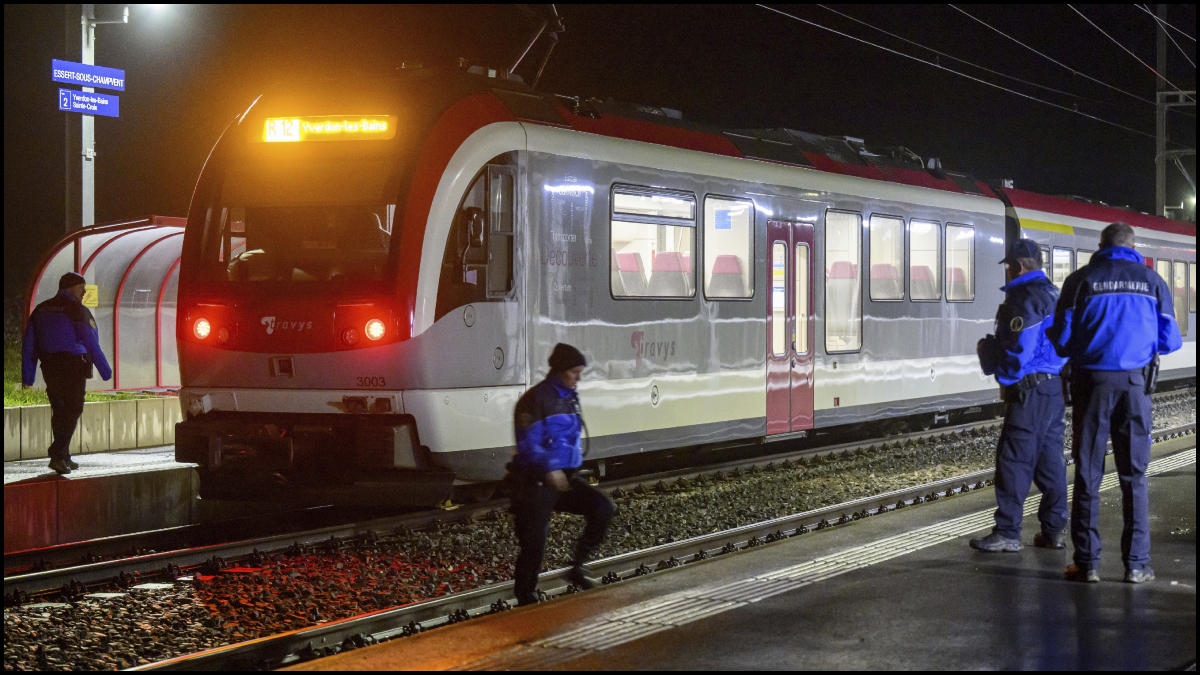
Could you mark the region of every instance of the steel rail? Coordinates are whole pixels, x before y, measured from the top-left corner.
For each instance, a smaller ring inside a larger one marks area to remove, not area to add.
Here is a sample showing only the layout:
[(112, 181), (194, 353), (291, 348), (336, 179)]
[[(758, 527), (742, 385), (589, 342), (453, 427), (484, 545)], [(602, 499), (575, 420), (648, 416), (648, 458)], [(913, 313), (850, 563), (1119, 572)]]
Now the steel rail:
[[(446, 596), (221, 647), (137, 667), (132, 670), (235, 670), (272, 669), (415, 633), (509, 608), (512, 600), (512, 581), (506, 581)], [(690, 563), (770, 544), (784, 539), (914, 505), (937, 500), (984, 486), (995, 471), (988, 469), (777, 518), (594, 561), (586, 566), (589, 573), (610, 583), (685, 566)], [(1152, 436), (1154, 444), (1170, 444), (1159, 450), (1172, 453), (1194, 445), (1195, 422), (1159, 431)], [(538, 585), (552, 596), (576, 591), (566, 580), (568, 570), (562, 569), (540, 574)]]

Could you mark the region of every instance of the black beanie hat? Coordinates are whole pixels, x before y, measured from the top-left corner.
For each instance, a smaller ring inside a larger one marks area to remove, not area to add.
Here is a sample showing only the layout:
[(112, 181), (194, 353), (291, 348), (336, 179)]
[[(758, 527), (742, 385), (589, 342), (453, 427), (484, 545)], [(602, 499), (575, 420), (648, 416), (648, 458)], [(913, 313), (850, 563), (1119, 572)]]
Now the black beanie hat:
[(86, 283), (85, 278), (80, 274), (73, 272), (68, 272), (61, 277), (59, 283), (59, 290), (67, 289), (78, 285)]
[(549, 365), (552, 372), (558, 372), (565, 371), (578, 366), (586, 366), (587, 362), (585, 357), (579, 350), (572, 346), (564, 343), (557, 343), (549, 359)]

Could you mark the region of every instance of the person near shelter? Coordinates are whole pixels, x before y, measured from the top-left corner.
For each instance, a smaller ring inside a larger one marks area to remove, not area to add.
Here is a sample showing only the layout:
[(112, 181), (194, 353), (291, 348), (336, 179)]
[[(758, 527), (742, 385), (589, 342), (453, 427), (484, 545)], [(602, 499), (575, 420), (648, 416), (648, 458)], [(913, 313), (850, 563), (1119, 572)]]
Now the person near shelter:
[(28, 319), (22, 347), (22, 383), (25, 388), (33, 385), (39, 360), (52, 412), (51, 422), (53, 439), (48, 451), (50, 468), (60, 474), (67, 474), (79, 466), (70, 456), (70, 442), (83, 409), (86, 380), (93, 376), (93, 364), (103, 380), (112, 378), (112, 371), (99, 344), (96, 322), (90, 310), (81, 303), (86, 288), (84, 276), (69, 271), (60, 278), (59, 291), (54, 297), (39, 304)]
[(596, 547), (602, 542), (616, 507), (612, 501), (577, 474), (583, 460), (581, 445), (583, 420), (576, 388), (586, 364), (585, 356), (573, 346), (558, 343), (549, 358), (550, 372), (544, 380), (527, 391), (517, 403), (514, 415), (517, 450), (509, 469), (511, 504), (519, 550), (515, 568), (515, 596), (520, 605), (536, 603), (538, 574), (543, 562), (552, 514), (557, 511), (583, 515), (586, 521), (584, 531), (575, 546), (572, 566), (568, 578), (577, 588), (586, 590), (595, 584), (585, 574), (582, 566)]
[(1112, 223), (1102, 231), (1098, 250), (1088, 264), (1066, 278), (1049, 335), (1059, 354), (1070, 359), (1072, 374), (1070, 387), (1073, 409), (1073, 453), (1076, 463), (1070, 534), (1074, 544), (1074, 563), (1064, 571), (1066, 580), (1098, 582), (1102, 545), (1098, 529), (1100, 503), (1099, 490), (1104, 471), (1106, 447), (1110, 437), (1122, 495), (1124, 526), (1121, 541), (1126, 583), (1143, 583), (1155, 579), (1150, 563), (1148, 486), (1145, 472), (1150, 459), (1152, 408), (1150, 398), (1157, 375), (1158, 356), (1181, 349), (1182, 342), (1168, 285), (1135, 250), (1135, 230), (1125, 223)]
[(1012, 552), (1022, 550), (1020, 534), (1025, 500), (1032, 481), (1041, 491), (1038, 515), (1041, 528), (1032, 541), (1036, 547), (1064, 549), (1068, 519), (1066, 476), (1064, 453), (1065, 407), (1060, 373), (1066, 360), (1057, 354), (1045, 331), (1052, 323), (1059, 292), (1042, 270), (1042, 252), (1035, 241), (1022, 238), (1013, 244), (1002, 262), (1006, 267), (1005, 300), (997, 312), (995, 333), (979, 341), (977, 350), (984, 373), (994, 376), (1002, 388), (1005, 413), (996, 456), (995, 487), (997, 506), (994, 529), (988, 536), (970, 540), (970, 547), (985, 552)]

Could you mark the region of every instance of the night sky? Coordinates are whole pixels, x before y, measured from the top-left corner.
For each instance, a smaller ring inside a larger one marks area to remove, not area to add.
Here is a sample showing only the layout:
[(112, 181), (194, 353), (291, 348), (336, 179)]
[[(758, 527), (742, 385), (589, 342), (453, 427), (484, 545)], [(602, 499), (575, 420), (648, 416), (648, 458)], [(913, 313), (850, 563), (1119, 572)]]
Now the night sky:
[[(559, 6), (567, 28), (538, 88), (548, 91), (680, 108), (686, 119), (734, 128), (784, 126), (821, 134), (857, 136), (879, 145), (901, 145), (984, 179), (1013, 178), (1017, 187), (1046, 193), (1083, 195), (1151, 212), (1154, 198), (1154, 106), (1074, 75), (946, 6), (830, 6), (863, 21), (956, 57), (1067, 93), (1034, 88), (941, 58), (942, 65), (1150, 134), (1143, 136), (1016, 96), (752, 6)], [(305, 72), (386, 71), (407, 61), (439, 66), (459, 57), (496, 68), (510, 63), (536, 27), (512, 6), (296, 6), (132, 6), (129, 24), (97, 27), (97, 64), (126, 70), (120, 119), (97, 117), (97, 222), (147, 215), (185, 215), (198, 172), (222, 129), (268, 85)], [(58, 84), (50, 81), (50, 59), (65, 58), (63, 6), (4, 6), (5, 298), (21, 294), (39, 256), (63, 233), (64, 117), (78, 125), (78, 116), (55, 109)], [(964, 7), (966, 11), (1069, 66), (1153, 102), (1156, 76), (1064, 5)], [(1133, 5), (1075, 6), (1149, 65), (1156, 65), (1155, 21)], [(816, 6), (772, 5), (808, 20), (927, 60), (936, 56)], [(1195, 69), (1171, 45), (1166, 77), (1185, 90), (1195, 90)], [(1188, 115), (1172, 114), (1169, 128), (1176, 147), (1195, 147), (1195, 108)], [(1195, 4), (1170, 6), (1168, 21), (1195, 36)], [(1192, 191), (1170, 166), (1168, 203), (1180, 203)], [(98, 18), (118, 17), (121, 6), (97, 5)], [(1192, 61), (1197, 43), (1175, 35)]]

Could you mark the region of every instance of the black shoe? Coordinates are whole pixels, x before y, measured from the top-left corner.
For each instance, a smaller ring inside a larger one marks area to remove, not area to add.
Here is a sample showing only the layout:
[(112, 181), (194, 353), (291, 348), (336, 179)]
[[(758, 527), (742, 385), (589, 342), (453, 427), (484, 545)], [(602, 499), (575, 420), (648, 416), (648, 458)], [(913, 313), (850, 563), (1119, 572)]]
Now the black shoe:
[(994, 532), (985, 537), (976, 539), (971, 539), (969, 542), (970, 547), (976, 550), (987, 552), (1016, 552), (1022, 550), (1022, 545), (1019, 539), (1010, 539)]
[(578, 565), (571, 567), (567, 575), (567, 580), (579, 590), (590, 590), (596, 586), (596, 582), (592, 579), (587, 577), (582, 567)]
[(71, 473), (71, 469), (63, 460), (57, 459), (53, 459), (49, 462), (48, 467), (59, 474), (63, 475)]
[(1128, 569), (1125, 574), (1124, 581), (1128, 583), (1137, 584), (1155, 581), (1155, 574), (1152, 568), (1148, 567), (1139, 569)]
[(1066, 532), (1061, 532), (1054, 534), (1047, 534), (1043, 532), (1038, 532), (1033, 539), (1033, 546), (1050, 549), (1061, 549), (1065, 548), (1066, 540)]
[(1064, 580), (1091, 583), (1096, 583), (1101, 581), (1097, 570), (1093, 569), (1079, 567), (1078, 565), (1072, 564), (1064, 570)]
[(68, 458), (65, 462), (68, 467), (72, 470), (76, 470), (79, 469), (79, 464), (72, 459)]

